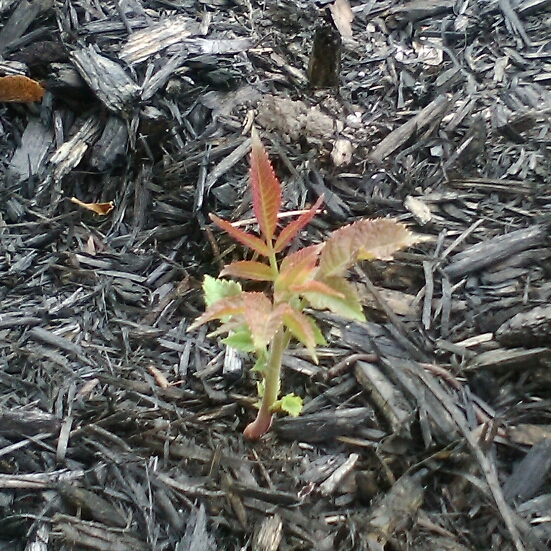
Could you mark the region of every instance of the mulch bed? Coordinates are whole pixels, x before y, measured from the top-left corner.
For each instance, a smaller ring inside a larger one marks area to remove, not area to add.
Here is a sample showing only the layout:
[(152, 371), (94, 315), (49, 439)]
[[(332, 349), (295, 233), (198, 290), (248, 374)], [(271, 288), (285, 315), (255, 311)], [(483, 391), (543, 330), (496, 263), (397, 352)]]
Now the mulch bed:
[[(0, 102), (0, 549), (315, 550), (547, 550), (551, 540), (551, 249), (548, 244), (551, 203), (549, 143), (551, 8), (547, 0), (397, 2), (350, 0), (355, 15), (350, 36), (341, 2), (223, 0), (93, 1), (11, 0), (0, 2), (0, 75), (24, 74), (45, 85), (44, 98), (33, 104)], [(353, 323), (325, 312), (317, 315), (328, 342), (316, 366), (298, 345), (285, 356), (283, 387), (305, 398), (301, 417), (280, 419), (260, 442), (247, 442), (240, 433), (254, 415), (256, 386), (249, 358), (226, 348), (204, 328), (190, 333), (185, 330), (202, 310), (201, 279), (248, 253), (223, 236), (209, 223), (208, 212), (236, 221), (253, 219), (247, 190), (251, 124), (257, 127), (284, 188), (285, 211), (302, 210), (325, 193), (324, 210), (293, 245), (295, 249), (321, 240), (335, 227), (362, 217), (395, 217), (431, 239), (396, 256), (395, 262), (364, 263), (353, 273), (369, 322)], [(103, 204), (104, 214), (93, 213), (77, 202)]]

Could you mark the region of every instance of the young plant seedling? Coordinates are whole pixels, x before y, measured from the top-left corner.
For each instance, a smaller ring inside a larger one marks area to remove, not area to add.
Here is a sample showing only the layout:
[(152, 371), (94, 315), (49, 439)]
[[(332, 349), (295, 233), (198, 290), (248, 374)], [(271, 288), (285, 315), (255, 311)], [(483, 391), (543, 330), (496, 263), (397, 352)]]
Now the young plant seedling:
[(222, 342), (228, 346), (257, 356), (253, 370), (259, 372), (263, 379), (257, 384), (261, 401), (256, 419), (245, 428), (244, 436), (256, 440), (269, 430), (274, 412), (282, 411), (296, 417), (302, 409), (302, 399), (292, 393), (279, 398), (282, 356), (291, 339), (295, 339), (305, 346), (313, 361), (317, 364), (316, 345), (327, 343), (313, 318), (304, 312), (305, 308), (329, 311), (353, 320), (365, 321), (361, 304), (354, 287), (345, 278), (348, 269), (359, 260), (370, 259), (389, 260), (397, 250), (411, 245), (420, 240), (402, 224), (390, 219), (362, 219), (334, 231), (326, 242), (309, 246), (287, 255), (281, 254), (300, 231), (316, 214), (324, 198), (319, 198), (312, 207), (279, 231), (277, 227), (281, 203), (281, 187), (257, 133), (253, 128), (250, 175), (253, 209), (260, 231), (260, 236), (243, 231), (213, 214), (209, 217), (221, 229), (266, 260), (247, 260), (234, 262), (224, 267), (219, 276), (266, 282), (267, 292), (247, 292), (237, 281), (206, 276), (203, 285), (206, 310), (187, 330), (191, 330), (214, 319), (221, 320), (221, 326), (214, 334), (228, 334)]

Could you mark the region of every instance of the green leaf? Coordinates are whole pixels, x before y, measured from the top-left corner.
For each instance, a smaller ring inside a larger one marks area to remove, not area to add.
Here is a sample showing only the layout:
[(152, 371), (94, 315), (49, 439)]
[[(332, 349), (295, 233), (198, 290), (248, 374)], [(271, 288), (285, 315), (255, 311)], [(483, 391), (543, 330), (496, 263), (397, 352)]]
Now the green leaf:
[(365, 321), (365, 317), (363, 313), (362, 307), (354, 287), (344, 279), (339, 277), (324, 278), (324, 282), (341, 295), (342, 297), (318, 293), (304, 293), (303, 296), (313, 308), (321, 310), (326, 309), (352, 320)]
[[(254, 365), (251, 369), (251, 371), (255, 372), (264, 373), (267, 363), (267, 352), (265, 351), (260, 352), (262, 353), (258, 353), (258, 356), (256, 361)], [(261, 396), (263, 395), (259, 393), (260, 397)]]
[(251, 140), (252, 138), (250, 180), (252, 192), (253, 209), (262, 233), (267, 243), (270, 243), (275, 231), (277, 223), (277, 216), (279, 212), (281, 204), (281, 187), (265, 150), (256, 131), (253, 126)]
[(222, 219), (211, 213), (209, 216), (213, 223), (242, 244), (264, 256), (269, 256), (271, 251), (267, 244), (263, 240), (256, 236), (245, 232), (235, 227), (230, 223)]
[(323, 334), (318, 326), (316, 322), (312, 317), (308, 316), (307, 317), (307, 318), (311, 326), (315, 339), (315, 344), (323, 346), (327, 345), (327, 342)]
[(303, 407), (303, 403), (301, 398), (293, 393), (284, 396), (279, 400), (274, 403), (271, 409), (272, 412), (283, 411), (289, 415), (293, 417), (299, 416), (301, 412)]
[(256, 382), (257, 389), (257, 393), (260, 398), (261, 398), (264, 396), (265, 388), (265, 384), (264, 380), (260, 380)]
[(221, 342), (225, 345), (240, 351), (248, 353), (254, 352), (256, 350), (252, 340), (250, 332), (247, 326), (242, 329), (232, 333), (225, 338)]
[(274, 248), (276, 253), (284, 249), (298, 233), (315, 215), (323, 202), (324, 197), (322, 194), (318, 199), (314, 205), (307, 211), (303, 213), (295, 220), (285, 227), (278, 235)]
[(206, 274), (203, 283), (203, 290), (205, 303), (207, 308), (222, 298), (238, 295), (242, 290), (241, 285), (237, 282), (229, 280), (215, 278)]
[(259, 281), (273, 281), (275, 278), (272, 270), (269, 265), (255, 261), (236, 261), (224, 267), (220, 274), (222, 277), (227, 275), (235, 277)]

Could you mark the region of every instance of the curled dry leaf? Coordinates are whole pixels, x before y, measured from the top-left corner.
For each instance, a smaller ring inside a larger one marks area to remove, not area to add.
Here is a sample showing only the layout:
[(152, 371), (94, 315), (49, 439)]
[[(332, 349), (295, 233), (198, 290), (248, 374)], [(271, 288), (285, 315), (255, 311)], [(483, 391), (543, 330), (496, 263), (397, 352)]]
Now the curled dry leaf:
[(108, 202), (100, 203), (85, 203), (74, 197), (71, 197), (70, 200), (74, 203), (101, 216), (104, 216), (110, 213), (114, 207), (114, 203), (112, 201)]
[(165, 376), (159, 369), (152, 365), (148, 365), (147, 368), (148, 370), (154, 378), (156, 382), (160, 388), (164, 389), (169, 388), (170, 384), (168, 380)]
[(44, 88), (38, 82), (23, 75), (10, 75), (8, 76), (0, 77), (0, 102), (7, 102), (30, 103), (38, 101), (41, 99), (44, 93)]

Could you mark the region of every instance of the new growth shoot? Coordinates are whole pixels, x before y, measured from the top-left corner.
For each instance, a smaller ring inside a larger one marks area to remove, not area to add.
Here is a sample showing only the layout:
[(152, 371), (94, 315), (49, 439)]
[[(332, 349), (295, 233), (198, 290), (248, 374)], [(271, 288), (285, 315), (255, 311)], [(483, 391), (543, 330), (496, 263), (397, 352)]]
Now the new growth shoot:
[[(221, 326), (215, 333), (228, 333), (223, 344), (256, 356), (256, 362), (253, 368), (261, 377), (258, 387), (261, 400), (256, 419), (245, 428), (244, 436), (256, 440), (269, 430), (274, 412), (283, 411), (292, 416), (298, 416), (302, 408), (302, 399), (293, 393), (280, 397), (280, 379), (282, 355), (293, 338), (305, 347), (313, 361), (317, 364), (316, 345), (327, 344), (314, 319), (304, 312), (305, 308), (329, 311), (353, 320), (365, 321), (362, 307), (354, 286), (346, 280), (347, 271), (356, 261), (373, 259), (390, 260), (394, 252), (420, 240), (402, 224), (390, 219), (363, 219), (335, 230), (324, 243), (308, 246), (290, 254), (283, 253), (292, 240), (315, 215), (323, 202), (322, 196), (311, 207), (282, 229), (278, 230), (278, 217), (281, 206), (281, 187), (257, 133), (253, 128), (250, 174), (253, 208), (261, 235), (245, 232), (211, 213), (210, 218), (220, 228), (257, 254), (262, 260), (246, 260), (234, 262), (224, 267), (218, 279), (206, 275), (203, 285), (206, 310), (187, 330), (191, 330), (214, 319), (220, 320)], [(239, 279), (266, 282), (266, 292), (250, 292), (244, 290), (239, 282), (223, 278), (226, 276)]]

